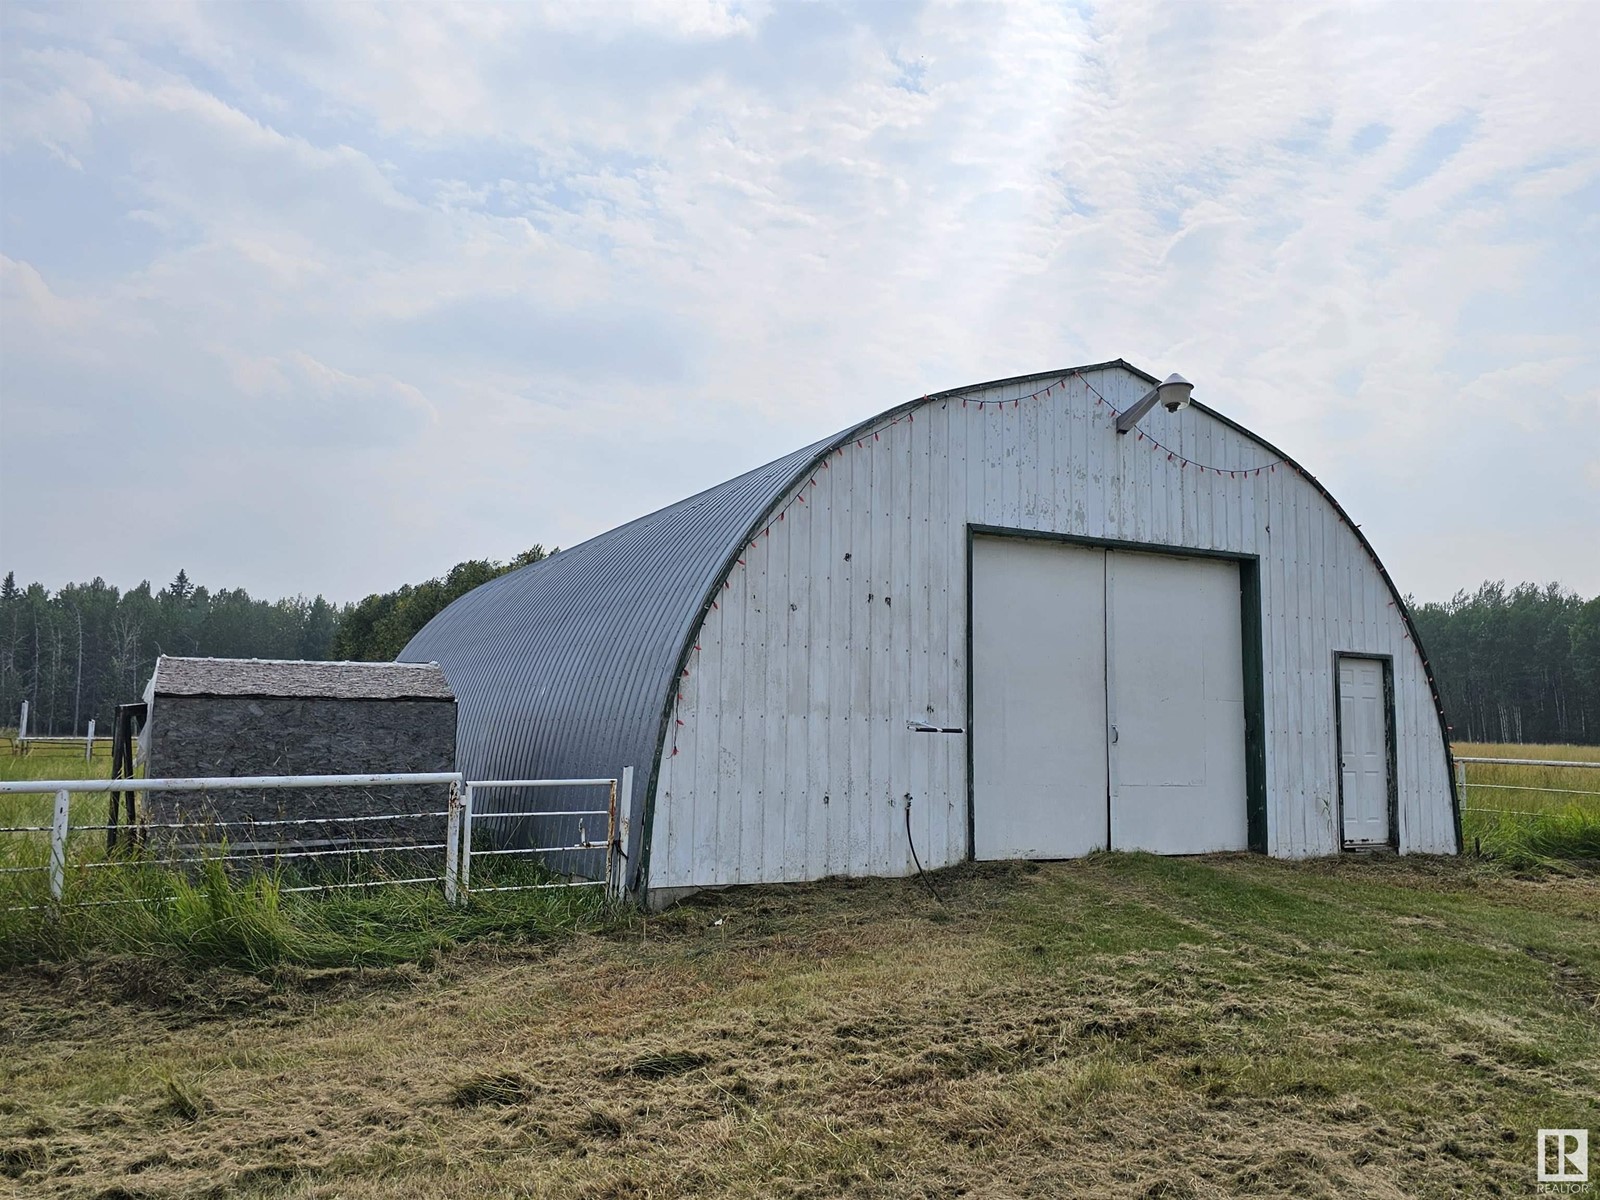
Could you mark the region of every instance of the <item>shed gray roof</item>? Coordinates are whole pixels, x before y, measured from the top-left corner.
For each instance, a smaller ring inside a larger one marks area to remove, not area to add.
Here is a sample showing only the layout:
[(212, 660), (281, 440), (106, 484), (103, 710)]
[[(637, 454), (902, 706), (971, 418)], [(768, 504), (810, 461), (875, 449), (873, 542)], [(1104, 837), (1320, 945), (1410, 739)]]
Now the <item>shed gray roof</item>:
[(292, 697), (361, 700), (450, 700), (455, 698), (443, 671), (436, 662), (337, 662), (160, 656), (153, 679), (154, 696), (223, 697)]

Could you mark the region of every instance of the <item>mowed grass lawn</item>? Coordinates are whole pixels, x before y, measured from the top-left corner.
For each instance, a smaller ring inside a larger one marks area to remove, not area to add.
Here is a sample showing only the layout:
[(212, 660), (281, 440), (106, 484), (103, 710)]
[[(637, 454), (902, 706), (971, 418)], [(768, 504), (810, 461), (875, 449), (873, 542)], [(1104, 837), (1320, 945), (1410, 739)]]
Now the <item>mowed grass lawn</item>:
[(528, 943), (477, 941), (409, 967), (254, 975), (176, 967), (152, 955), (13, 969), (0, 978), (0, 1187), (27, 1196), (487, 1197), (492, 1196), (1441, 1196), (1533, 1193), (1537, 1128), (1600, 1127), (1600, 880), (1585, 874), (1516, 875), (1490, 863), (1383, 857), (1288, 863), (1241, 855), (1187, 860), (1106, 854), (1072, 863), (959, 868), (936, 875), (944, 908), (916, 880), (841, 882), (707, 894), (656, 918), (625, 913), (599, 932)]

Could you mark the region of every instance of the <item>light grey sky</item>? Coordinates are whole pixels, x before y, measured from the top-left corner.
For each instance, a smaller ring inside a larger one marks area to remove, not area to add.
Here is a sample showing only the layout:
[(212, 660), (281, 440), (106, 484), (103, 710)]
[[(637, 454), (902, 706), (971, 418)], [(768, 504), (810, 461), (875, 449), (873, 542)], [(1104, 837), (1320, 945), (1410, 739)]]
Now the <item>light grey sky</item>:
[(675, 3), (390, 5), (5, 4), (0, 15), (0, 567), (51, 586), (100, 574), (123, 588), (186, 570), (200, 583), (345, 600), (435, 575), (464, 557), (508, 558), (531, 543), (570, 545), (916, 395), (998, 377), (1114, 358), (1194, 379), (1197, 397), (1272, 440), (1325, 482), (1370, 537), (1403, 591), (1436, 600), (1488, 578), (1551, 580), (1600, 594), (1600, 72), (1600, 4), (796, 4), (679, 0)]

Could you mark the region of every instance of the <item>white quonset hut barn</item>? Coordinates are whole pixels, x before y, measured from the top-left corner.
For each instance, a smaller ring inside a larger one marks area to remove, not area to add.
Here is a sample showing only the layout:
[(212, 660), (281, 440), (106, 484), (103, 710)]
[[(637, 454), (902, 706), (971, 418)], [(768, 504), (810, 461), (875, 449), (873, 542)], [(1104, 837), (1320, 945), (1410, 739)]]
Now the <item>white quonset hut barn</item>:
[(469, 778), (585, 777), (638, 767), (626, 844), (630, 884), (659, 901), (678, 889), (847, 875), (900, 875), (925, 867), (976, 859), (1071, 857), (1110, 847), (1176, 854), (1247, 849), (1290, 858), (1384, 844), (1403, 852), (1456, 853), (1461, 838), (1445, 726), (1428, 664), (1400, 596), (1363, 535), (1315, 479), (1275, 448), (1173, 386), (1140, 415), (1156, 380), (1120, 361), (990, 383), (921, 398), (703, 493), (487, 584), (457, 601), (419, 633), (401, 657), (440, 662), (460, 702), (460, 763)]

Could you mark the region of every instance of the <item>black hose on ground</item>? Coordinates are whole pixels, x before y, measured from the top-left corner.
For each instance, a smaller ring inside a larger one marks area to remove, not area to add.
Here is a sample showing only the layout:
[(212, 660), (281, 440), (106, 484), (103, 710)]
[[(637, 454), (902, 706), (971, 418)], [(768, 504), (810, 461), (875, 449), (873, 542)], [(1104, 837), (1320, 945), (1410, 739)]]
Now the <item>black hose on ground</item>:
[(912, 796), (908, 793), (905, 797), (905, 823), (908, 842), (919, 876), (935, 900), (943, 907), (947, 907), (935, 889), (923, 868), (916, 850), (911, 828), (911, 810)]

